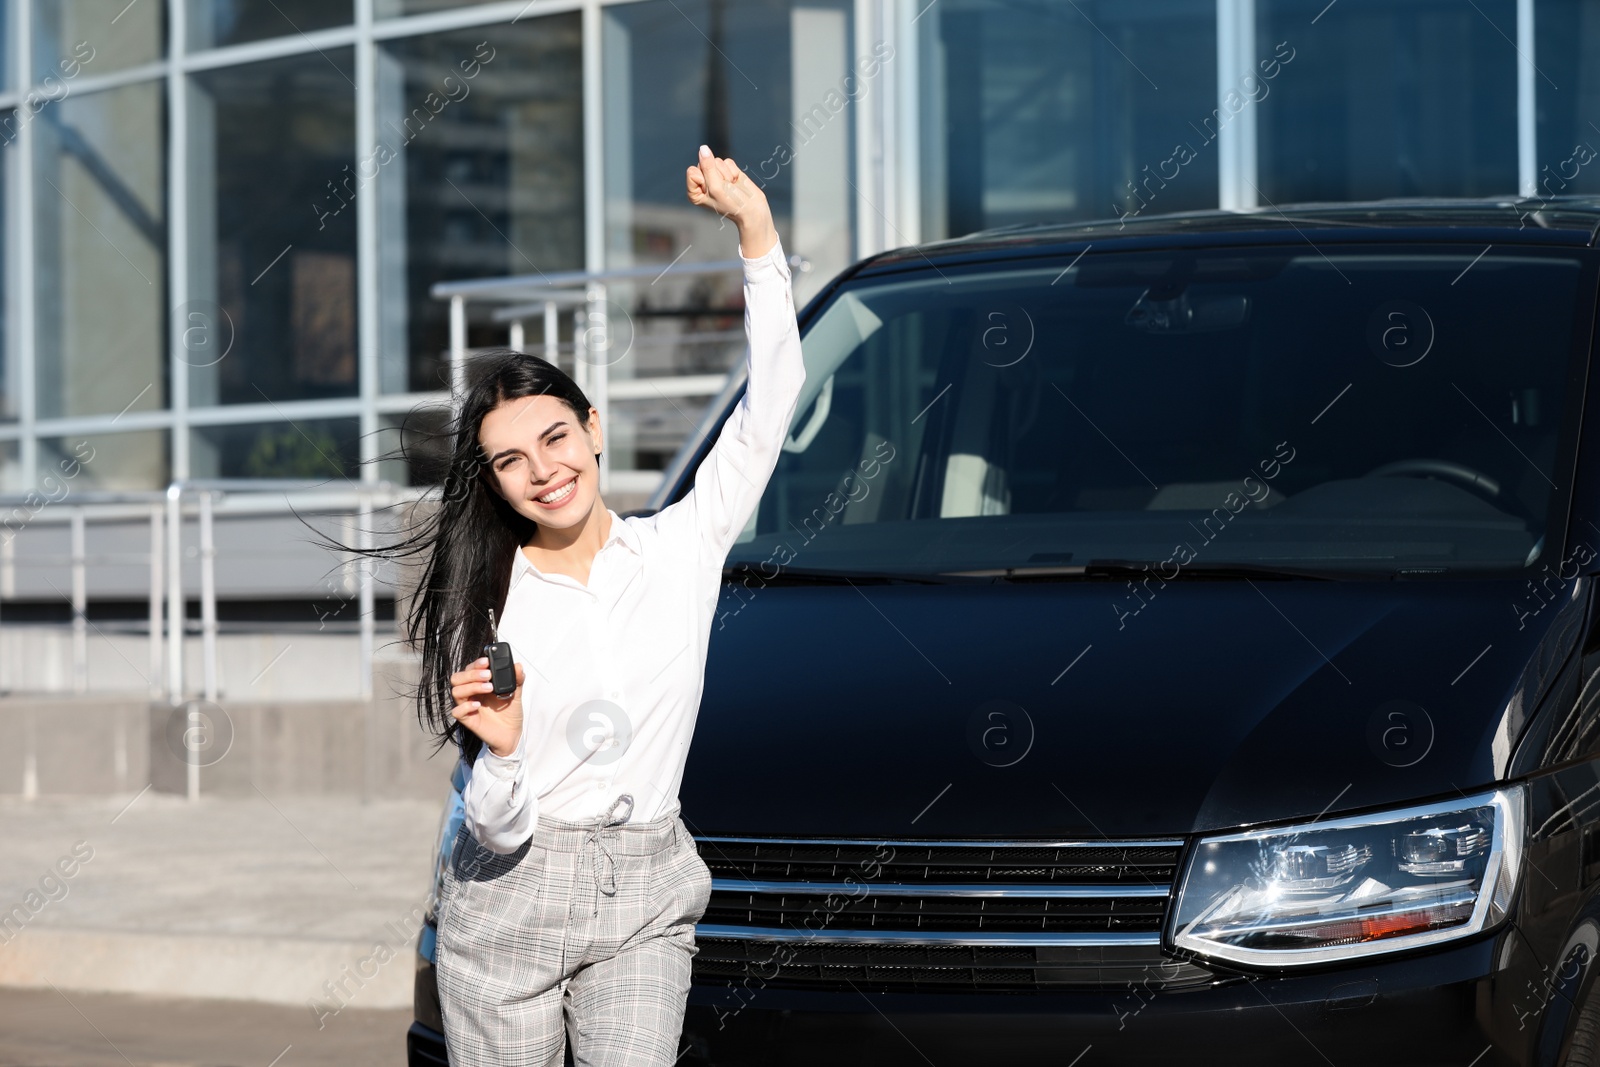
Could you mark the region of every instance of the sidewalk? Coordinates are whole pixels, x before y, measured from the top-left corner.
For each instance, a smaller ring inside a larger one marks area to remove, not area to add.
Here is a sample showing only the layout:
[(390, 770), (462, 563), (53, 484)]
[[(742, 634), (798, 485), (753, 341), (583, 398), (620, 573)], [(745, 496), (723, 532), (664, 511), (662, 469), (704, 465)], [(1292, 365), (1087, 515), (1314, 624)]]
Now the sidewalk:
[(431, 886), (433, 850), (447, 784), (437, 801), (387, 800), (365, 804), (350, 798), (203, 798), (196, 803), (151, 790), (114, 797), (0, 797), (0, 985), (96, 992), (130, 992), (310, 1005), (329, 1015), (344, 1007), (395, 1008), (411, 1005), (416, 943)]

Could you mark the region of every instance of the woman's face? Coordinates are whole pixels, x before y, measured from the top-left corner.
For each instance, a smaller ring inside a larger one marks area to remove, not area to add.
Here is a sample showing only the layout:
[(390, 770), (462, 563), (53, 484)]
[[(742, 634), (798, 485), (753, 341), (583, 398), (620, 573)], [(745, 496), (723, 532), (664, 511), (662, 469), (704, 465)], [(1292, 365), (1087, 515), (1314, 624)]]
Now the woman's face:
[[(489, 476), (500, 495), (521, 514), (545, 527), (566, 528), (583, 523), (598, 498), (598, 453), (603, 450), (596, 408), (589, 408), (588, 426), (580, 424), (565, 401), (546, 394), (505, 400), (481, 419), (477, 438), (488, 460)], [(554, 493), (558, 494), (553, 501), (544, 500)]]

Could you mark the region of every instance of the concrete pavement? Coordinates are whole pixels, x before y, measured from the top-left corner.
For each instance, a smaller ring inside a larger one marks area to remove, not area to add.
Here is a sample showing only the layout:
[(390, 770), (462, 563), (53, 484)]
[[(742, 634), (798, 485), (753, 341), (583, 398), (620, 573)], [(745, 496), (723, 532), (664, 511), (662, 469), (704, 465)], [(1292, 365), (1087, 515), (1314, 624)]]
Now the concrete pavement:
[(253, 796), (208, 796), (196, 802), (156, 791), (83, 797), (0, 798), (0, 987), (242, 1000), (302, 1006), (324, 1026), (346, 1008), (404, 1008), (411, 1004), (416, 939), (430, 892), (433, 850), (448, 785), (441, 776), (438, 799), (362, 800), (343, 796), (270, 796), (252, 786)]

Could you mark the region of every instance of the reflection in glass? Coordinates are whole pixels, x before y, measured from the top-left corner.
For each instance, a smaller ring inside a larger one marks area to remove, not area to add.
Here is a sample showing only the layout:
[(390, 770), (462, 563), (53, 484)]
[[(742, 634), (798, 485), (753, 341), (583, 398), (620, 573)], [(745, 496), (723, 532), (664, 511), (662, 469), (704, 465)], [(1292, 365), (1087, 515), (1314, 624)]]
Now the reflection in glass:
[[(13, 493), (29, 488), (33, 483), (24, 474), (20, 459), (20, 442), (13, 440), (0, 442), (0, 492)], [(64, 477), (65, 470), (76, 469), (71, 467), (54, 471), (56, 477)], [(23, 517), (32, 513), (24, 510)]]
[(279, 478), (306, 481), (339, 480), (355, 476), (359, 465), (358, 422), (354, 419), (328, 419), (256, 424), (197, 427), (191, 437), (191, 476), (198, 478)]
[(383, 18), (445, 10), (472, 6), (484, 0), (374, 0), (374, 12), (376, 17)]
[(378, 474), (380, 479), (399, 485), (428, 485), (441, 484), (448, 469), (451, 443), (448, 410), (424, 407), (402, 414), (382, 416), (377, 440)]
[(1261, 101), (1257, 119), (1259, 186), (1264, 198), (1275, 203), (1410, 196), (1475, 196), (1517, 192), (1515, 0), (1478, 0), (1468, 5), (1449, 0), (1415, 0), (1401, 5), (1382, 0), (1343, 0), (1310, 27), (1307, 4), (1296, 0), (1257, 0), (1257, 40), (1263, 56), (1283, 41), (1294, 55), (1277, 79), (1270, 98)]
[(685, 201), (685, 169), (695, 163), (698, 144), (707, 143), (717, 155), (732, 158), (764, 188), (785, 250), (812, 260), (812, 272), (796, 276), (796, 300), (802, 302), (854, 258), (854, 193), (850, 186), (855, 106), (889, 75), (881, 59), (887, 46), (857, 55), (851, 31), (851, 4), (841, 1), (800, 4), (782, 0), (729, 3), (724, 0), (656, 0), (604, 8), (607, 265), (612, 267), (728, 259), (736, 255), (736, 237), (722, 219)]
[[(76, 416), (160, 409), (167, 404), (166, 243), (164, 82), (156, 80), (85, 95), (75, 95), (48, 106), (32, 121), (37, 147), (35, 177), (36, 378), (38, 411), (42, 417)], [(154, 448), (155, 438), (138, 439)]]
[(296, 34), (350, 24), (353, 16), (352, 0), (188, 0), (188, 48), (195, 50)]
[[(17, 417), (17, 402), (20, 390), (19, 366), (12, 349), (11, 280), (19, 265), (16, 261), (21, 251), (14, 246), (8, 212), (0, 212), (0, 245), (5, 251), (0, 257), (0, 421), (14, 421)], [(10, 198), (10, 175), (13, 164), (11, 152), (15, 139), (14, 134), (7, 135), (15, 126), (16, 114), (13, 110), (0, 111), (0, 203), (8, 203)]]
[(920, 21), (923, 64), (923, 239), (938, 239), (1009, 224), (1098, 218), (1214, 207), (1218, 197), (1214, 109), (1217, 98), (1215, 4), (1205, 0), (1177, 0), (1159, 5), (1100, 2), (1022, 5), (990, 0), (944, 0)]
[[(388, 393), (449, 388), (442, 360), (448, 345), (448, 305), (429, 296), (430, 286), (442, 280), (582, 269), (584, 256), (580, 16), (575, 13), (386, 44), (378, 54), (378, 149), (357, 167), (357, 190), (377, 179), (383, 248), (380, 361), (381, 388)], [(468, 335), (470, 345), (505, 344), (505, 327), (490, 329), (486, 318)]]
[(1276, 248), (1067, 254), (1017, 263), (905, 271), (847, 286), (810, 327), (805, 340), (806, 379), (785, 449), (731, 563), (800, 557), (800, 567), (933, 572), (1082, 565), (1098, 560), (1148, 561), (1170, 580), (1174, 567), (1244, 562), (1272, 567), (1425, 575), (1517, 570), (1558, 557), (1577, 448), (1577, 417), (1596, 271), (1572, 250), (1301, 244)]
[(166, 485), (170, 480), (169, 433), (164, 430), (111, 433), (98, 432), (61, 438), (43, 438), (39, 442), (37, 479), (43, 489), (46, 476), (64, 480), (69, 474), (72, 490), (143, 490)]
[(101, 0), (35, 0), (33, 12), (34, 45), (33, 66), (35, 82), (43, 83), (47, 75), (74, 77), (69, 65), (80, 63), (84, 70), (97, 74), (161, 60), (165, 53), (166, 3), (137, 2), (120, 9)]
[[(651, 0), (603, 8), (605, 183), (604, 236), (608, 268), (738, 260), (737, 229), (685, 199), (685, 170), (696, 163), (700, 143), (736, 163), (765, 190), (785, 253), (806, 257), (811, 269), (793, 272), (797, 308), (855, 258), (856, 194), (852, 186), (856, 108), (890, 76), (889, 45), (858, 49), (852, 30), (852, 5), (844, 0), (798, 3), (787, 0)], [(607, 367), (611, 380), (725, 371), (741, 357), (744, 344), (739, 269), (723, 273), (652, 278), (609, 286), (608, 332), (625, 353)], [(703, 414), (707, 397), (629, 399), (608, 426), (607, 456), (619, 470), (663, 468)]]
[(1536, 197), (1542, 200), (1557, 196), (1600, 192), (1600, 64), (1594, 59), (1600, 42), (1600, 7), (1580, 0), (1539, 0), (1536, 10), (1534, 47), (1537, 137)]
[(200, 328), (193, 346), (186, 332), (182, 349), (190, 370), (190, 403), (195, 406), (354, 395), (357, 391), (355, 266), (354, 103), (350, 48), (195, 74), (190, 99), (191, 158), (190, 203), (193, 246), (185, 320)]

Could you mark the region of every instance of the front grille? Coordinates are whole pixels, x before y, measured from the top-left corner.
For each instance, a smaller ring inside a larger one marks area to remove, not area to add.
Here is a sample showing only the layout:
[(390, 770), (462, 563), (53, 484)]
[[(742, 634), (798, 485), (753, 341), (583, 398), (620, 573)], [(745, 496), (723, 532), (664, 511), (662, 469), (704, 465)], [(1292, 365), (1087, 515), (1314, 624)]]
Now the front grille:
[(1168, 987), (1207, 981), (1209, 970), (1161, 956), (1160, 935), (1182, 841), (959, 842), (787, 839), (707, 836), (696, 841), (713, 878), (712, 899), (697, 929), (696, 979), (704, 983), (742, 983), (820, 989), (985, 991), (1084, 988)]

